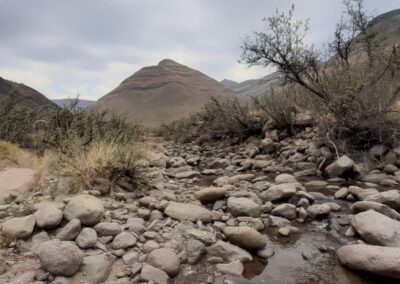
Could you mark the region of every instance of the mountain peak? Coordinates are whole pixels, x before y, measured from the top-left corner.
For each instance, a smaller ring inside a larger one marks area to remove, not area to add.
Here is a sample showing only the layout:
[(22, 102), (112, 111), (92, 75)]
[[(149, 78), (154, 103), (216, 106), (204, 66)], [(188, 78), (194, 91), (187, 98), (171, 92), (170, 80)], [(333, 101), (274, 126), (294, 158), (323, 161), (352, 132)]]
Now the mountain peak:
[(158, 63), (158, 66), (164, 66), (179, 65), (183, 65), (171, 59), (164, 59), (162, 60)]

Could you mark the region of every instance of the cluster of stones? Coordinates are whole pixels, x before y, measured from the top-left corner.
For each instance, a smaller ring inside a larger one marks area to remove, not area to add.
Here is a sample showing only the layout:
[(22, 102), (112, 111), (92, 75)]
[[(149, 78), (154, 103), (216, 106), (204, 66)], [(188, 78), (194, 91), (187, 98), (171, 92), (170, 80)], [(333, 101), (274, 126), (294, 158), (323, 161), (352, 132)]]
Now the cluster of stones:
[[(68, 283), (76, 277), (90, 283), (150, 283), (163, 284), (189, 273), (188, 267), (207, 264), (215, 268), (205, 281), (211, 283), (222, 277), (227, 284), (230, 276), (241, 276), (245, 263), (252, 262), (255, 255), (266, 260), (275, 254), (268, 245), (267, 228), (276, 231), (278, 237), (283, 238), (300, 233), (300, 224), (323, 219), (328, 220), (332, 236), (347, 244), (337, 251), (338, 259), (349, 268), (400, 278), (400, 216), (397, 211), (400, 207), (400, 194), (396, 187), (399, 180), (400, 152), (379, 147), (370, 154), (385, 161), (369, 172), (345, 155), (335, 160), (335, 155), (326, 147), (317, 148), (312, 142), (315, 133), (309, 128), (295, 137), (283, 139), (271, 131), (263, 141), (250, 141), (245, 145), (214, 148), (209, 146), (167, 144), (164, 153), (157, 154), (152, 162), (155, 189), (146, 192), (129, 190), (129, 185), (121, 185), (110, 192), (101, 181), (94, 190), (53, 203), (47, 195), (36, 195), (31, 201), (37, 200), (30, 213), (14, 211), (30, 201), (16, 200), (0, 207), (2, 240), (7, 239), (10, 250), (20, 250), (22, 245), (18, 240), (23, 240), (40, 263), (40, 268), (27, 276), (28, 283)], [(359, 178), (353, 186), (343, 187), (339, 185), (348, 177)], [(342, 205), (351, 203), (352, 215), (341, 213)], [(320, 251), (333, 253), (336, 248), (320, 247)], [(198, 184), (208, 179), (211, 183), (205, 187)], [(7, 212), (13, 212), (23, 217), (10, 216)]]

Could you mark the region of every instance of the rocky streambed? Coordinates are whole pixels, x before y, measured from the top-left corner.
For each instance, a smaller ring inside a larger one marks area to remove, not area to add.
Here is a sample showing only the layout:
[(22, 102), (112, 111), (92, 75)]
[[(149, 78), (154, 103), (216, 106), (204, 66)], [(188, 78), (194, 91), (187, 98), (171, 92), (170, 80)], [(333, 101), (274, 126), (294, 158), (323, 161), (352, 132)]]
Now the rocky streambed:
[(398, 189), (400, 152), (380, 146), (373, 149), (370, 154), (381, 161), (369, 170), (344, 155), (337, 160), (329, 149), (315, 144), (313, 129), (308, 129), (292, 138), (281, 139), (271, 133), (263, 141), (254, 141), (241, 145), (202, 146), (161, 142), (159, 149), (152, 157), (151, 168), (154, 184), (151, 190), (141, 191), (126, 183), (111, 184), (99, 178), (92, 190), (73, 196), (57, 196), (53, 201), (47, 193), (9, 194), (0, 208), (1, 238), (0, 283), (226, 283), (266, 283), (270, 284), (311, 283), (375, 284), (382, 283), (399, 283), (400, 273), (400, 193)]

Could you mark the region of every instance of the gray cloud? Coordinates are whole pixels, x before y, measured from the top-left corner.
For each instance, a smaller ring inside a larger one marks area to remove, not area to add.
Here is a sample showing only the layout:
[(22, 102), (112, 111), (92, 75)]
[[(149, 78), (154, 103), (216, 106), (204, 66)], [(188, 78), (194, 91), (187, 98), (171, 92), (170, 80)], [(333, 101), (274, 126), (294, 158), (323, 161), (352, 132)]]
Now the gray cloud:
[[(157, 64), (162, 58), (171, 58), (201, 71), (219, 80), (226, 78), (241, 80), (258, 77), (265, 75), (267, 71), (259, 68), (250, 69), (237, 63), (240, 53), (241, 39), (247, 34), (263, 28), (262, 18), (270, 16), (278, 6), (281, 10), (287, 10), (293, 2), (296, 6), (296, 16), (300, 18), (310, 18), (311, 29), (308, 40), (319, 45), (328, 40), (341, 14), (342, 6), (340, 0), (273, 0), (269, 1), (251, 0), (148, 0), (144, 1), (130, 0), (2, 0), (0, 7), (0, 63), (0, 76), (30, 85), (52, 98), (70, 96), (74, 96), (79, 92), (83, 97), (95, 99), (112, 90), (125, 78), (144, 66)], [(377, 14), (400, 7), (400, 0), (380, 1), (369, 0), (365, 2), (369, 10)]]

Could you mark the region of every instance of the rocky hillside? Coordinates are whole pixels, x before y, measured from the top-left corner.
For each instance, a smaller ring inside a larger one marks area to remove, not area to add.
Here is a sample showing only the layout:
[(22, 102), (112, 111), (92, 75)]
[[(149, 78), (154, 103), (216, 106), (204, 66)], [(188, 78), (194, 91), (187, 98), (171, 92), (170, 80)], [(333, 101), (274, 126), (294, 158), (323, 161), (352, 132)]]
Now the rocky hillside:
[(156, 126), (163, 122), (167, 122), (187, 116), (199, 110), (208, 100), (210, 96), (223, 97), (235, 96), (233, 92), (225, 88), (222, 84), (200, 72), (178, 63), (172, 60), (165, 59), (155, 66), (145, 67), (123, 81), (118, 87), (108, 94), (98, 100), (94, 107), (98, 109), (108, 109), (115, 113), (127, 115), (128, 120), (133, 121), (140, 121), (149, 126)]
[(240, 83), (230, 80), (226, 79), (220, 82), (226, 87), (234, 91), (240, 100), (245, 101), (251, 99), (251, 97), (257, 97), (265, 94), (271, 88), (277, 87), (281, 85), (281, 81), (277, 73), (273, 73), (260, 79), (247, 80)]
[(26, 106), (32, 108), (39, 108), (47, 105), (51, 105), (56, 106), (52, 101), (48, 99), (42, 94), (30, 87), (23, 84), (14, 82), (4, 79), (0, 77), (0, 100), (3, 98), (12, 98), (21, 105)]

